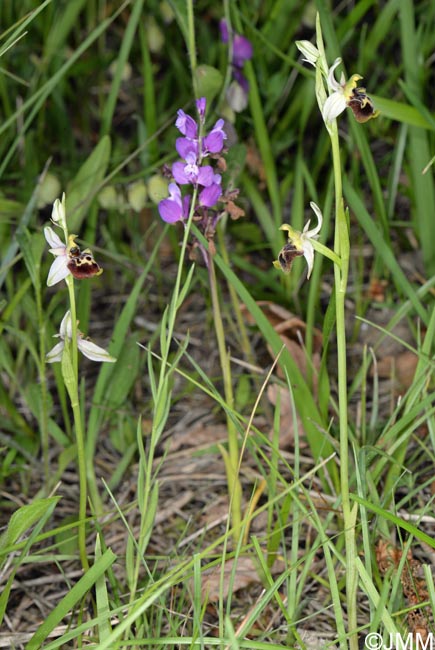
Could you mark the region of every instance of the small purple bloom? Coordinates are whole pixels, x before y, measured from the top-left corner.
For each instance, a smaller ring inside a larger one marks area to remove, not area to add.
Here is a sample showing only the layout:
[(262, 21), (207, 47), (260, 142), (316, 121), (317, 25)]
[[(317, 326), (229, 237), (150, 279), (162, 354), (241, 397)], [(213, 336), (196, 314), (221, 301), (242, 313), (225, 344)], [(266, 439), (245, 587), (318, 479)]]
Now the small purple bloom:
[(219, 23), (220, 30), (221, 34), (221, 39), (223, 43), (227, 43), (229, 39), (229, 36), (227, 23), (225, 19), (221, 19)]
[(200, 192), (199, 197), (199, 201), (201, 206), (208, 207), (210, 208), (214, 206), (222, 194), (222, 189), (220, 183), (212, 183), (210, 186), (206, 187)]
[(201, 121), (204, 121), (206, 109), (206, 99), (207, 98), (203, 97), (196, 100), (196, 105), (199, 116)]
[(180, 188), (174, 183), (170, 183), (168, 187), (169, 193), (169, 197), (159, 202), (158, 207), (159, 213), (162, 219), (168, 223), (174, 223), (184, 217), (184, 206), (182, 201)]
[(246, 94), (246, 96), (249, 92), (249, 83), (239, 68), (234, 68), (233, 73), (234, 80), (238, 83)]
[(253, 48), (251, 42), (246, 38), (238, 34), (235, 34), (233, 42), (233, 63), (238, 67), (242, 67), (245, 61), (251, 59), (253, 55)]
[(181, 185), (187, 184), (200, 185), (206, 187), (210, 185), (213, 181), (214, 172), (212, 167), (208, 165), (204, 166), (198, 166), (195, 154), (191, 153), (186, 156), (185, 163), (178, 161), (172, 165), (172, 173), (175, 181)]
[(224, 121), (223, 119), (219, 119), (215, 124), (213, 128), (209, 134), (203, 138), (203, 148), (205, 153), (218, 153), (222, 151), (223, 147), (223, 143), (227, 136), (223, 129)]
[(194, 163), (187, 163), (179, 161), (172, 164), (172, 173), (174, 178), (176, 182), (182, 185), (186, 184), (195, 183), (197, 179), (198, 173), (198, 166)]
[(181, 108), (177, 112), (178, 117), (175, 123), (176, 126), (181, 133), (187, 137), (193, 139), (197, 137), (197, 125), (194, 119), (183, 111)]

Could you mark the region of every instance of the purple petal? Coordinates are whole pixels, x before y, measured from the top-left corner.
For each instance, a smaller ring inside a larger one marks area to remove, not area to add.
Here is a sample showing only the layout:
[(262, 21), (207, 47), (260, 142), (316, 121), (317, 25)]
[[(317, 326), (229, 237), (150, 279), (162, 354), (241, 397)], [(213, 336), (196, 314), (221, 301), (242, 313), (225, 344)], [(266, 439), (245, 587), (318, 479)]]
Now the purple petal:
[(229, 39), (228, 28), (227, 23), (225, 19), (221, 19), (219, 23), (219, 26), (221, 35), (221, 39), (223, 43), (227, 43)]
[(174, 183), (170, 183), (168, 187), (170, 196), (159, 203), (158, 208), (161, 218), (168, 223), (173, 223), (182, 218), (182, 201), (180, 188)]
[(228, 137), (223, 129), (224, 120), (220, 119), (216, 123), (212, 130), (208, 135), (204, 137), (203, 142), (203, 147), (205, 152), (215, 153), (219, 153), (223, 148), (224, 140)]
[(196, 105), (199, 116), (202, 121), (204, 120), (206, 109), (206, 97), (202, 97), (197, 100), (196, 101)]
[(181, 133), (189, 138), (197, 138), (197, 125), (195, 121), (192, 117), (187, 114), (180, 108), (177, 112), (178, 117), (175, 124), (178, 129)]
[(159, 214), (163, 221), (170, 223), (174, 223), (182, 218), (182, 207), (175, 201), (171, 199), (167, 198), (162, 200), (158, 205)]
[(236, 81), (241, 87), (247, 96), (249, 92), (249, 83), (245, 77), (240, 69), (234, 67), (233, 72), (233, 76)]
[(181, 158), (186, 159), (187, 155), (193, 153), (197, 159), (198, 155), (198, 142), (187, 138), (177, 138), (176, 143), (176, 149)]
[(174, 178), (176, 182), (182, 185), (191, 183), (191, 177), (186, 172), (186, 167), (185, 163), (179, 161), (172, 164), (172, 173)]
[(233, 41), (233, 62), (236, 66), (241, 67), (245, 61), (251, 59), (253, 55), (253, 48), (251, 43), (248, 39), (243, 36), (236, 34)]
[(214, 172), (212, 167), (207, 165), (199, 168), (198, 176), (197, 179), (197, 183), (205, 187), (209, 186), (213, 183), (214, 177)]
[(207, 207), (213, 207), (216, 203), (220, 197), (222, 193), (222, 189), (220, 184), (214, 183), (205, 188), (200, 192), (199, 197), (200, 205)]
[(185, 195), (182, 200), (182, 210), (183, 218), (187, 219), (189, 216), (190, 209), (191, 197), (190, 195)]

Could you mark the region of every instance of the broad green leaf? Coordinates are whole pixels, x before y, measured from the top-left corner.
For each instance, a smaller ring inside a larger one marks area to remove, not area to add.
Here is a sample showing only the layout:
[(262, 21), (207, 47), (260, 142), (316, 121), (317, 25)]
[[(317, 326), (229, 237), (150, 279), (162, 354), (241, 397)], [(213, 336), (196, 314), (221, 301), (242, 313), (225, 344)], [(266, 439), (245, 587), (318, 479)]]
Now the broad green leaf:
[(205, 97), (207, 101), (208, 106), (219, 92), (222, 86), (223, 80), (222, 73), (217, 69), (211, 66), (203, 64), (198, 66), (195, 71), (196, 88), (199, 97)]
[(49, 497), (42, 499), (38, 499), (31, 503), (22, 506), (16, 511), (12, 515), (6, 530), (0, 537), (0, 554), (6, 548), (11, 546), (27, 531), (38, 521), (42, 518), (44, 514), (58, 502), (59, 497)]

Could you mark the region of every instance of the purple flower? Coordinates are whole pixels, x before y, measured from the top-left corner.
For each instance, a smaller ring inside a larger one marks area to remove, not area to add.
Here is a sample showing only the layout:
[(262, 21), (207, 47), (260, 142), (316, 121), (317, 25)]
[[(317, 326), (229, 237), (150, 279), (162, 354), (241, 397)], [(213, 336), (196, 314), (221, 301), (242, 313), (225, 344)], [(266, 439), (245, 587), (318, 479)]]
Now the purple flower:
[(197, 125), (194, 119), (183, 111), (181, 108), (177, 112), (178, 117), (175, 123), (176, 126), (181, 133), (189, 138), (195, 139), (197, 136)]
[(208, 135), (203, 138), (203, 149), (204, 153), (218, 153), (222, 151), (223, 147), (223, 143), (227, 136), (223, 129), (224, 121), (223, 119), (219, 119), (215, 124), (213, 128)]
[(246, 96), (249, 92), (249, 83), (245, 77), (240, 69), (236, 68), (234, 68), (233, 73), (234, 80), (238, 83), (246, 94)]
[(174, 183), (170, 183), (168, 187), (169, 193), (169, 197), (160, 201), (158, 208), (161, 218), (168, 223), (175, 223), (175, 222), (188, 217), (190, 205), (190, 196), (188, 195), (182, 198), (180, 188)]
[[(247, 106), (248, 100), (249, 84), (242, 71), (244, 62), (252, 58), (253, 54), (253, 48), (251, 42), (243, 36), (238, 34), (234, 34), (232, 42), (233, 81), (227, 89), (227, 100), (230, 107), (236, 112), (240, 112)], [(224, 19), (220, 21), (221, 40), (225, 43), (229, 42), (229, 33), (226, 21)]]
[(201, 185), (205, 187), (209, 186), (213, 181), (214, 172), (212, 167), (208, 165), (204, 166), (198, 166), (195, 154), (191, 153), (186, 156), (185, 163), (181, 161), (175, 162), (172, 166), (172, 173), (176, 182), (182, 185), (184, 184)]
[[(233, 39), (233, 46), (232, 63), (236, 66), (240, 68), (242, 67), (244, 62), (252, 58), (253, 54), (253, 48), (251, 42), (245, 37), (234, 32)], [(222, 43), (229, 43), (229, 32), (227, 23), (225, 19), (221, 19), (219, 23)]]
[(215, 205), (222, 194), (222, 188), (220, 182), (222, 178), (218, 175), (214, 175), (219, 177), (219, 182), (214, 182), (209, 186), (205, 188), (201, 191), (199, 195), (199, 199), (200, 205), (206, 207), (210, 208)]
[(196, 100), (196, 105), (199, 116), (201, 121), (203, 122), (205, 117), (206, 107), (206, 99), (207, 98), (203, 97)]
[(229, 39), (228, 27), (227, 23), (225, 19), (221, 19), (219, 23), (219, 26), (221, 34), (221, 39), (223, 43), (227, 43)]
[(247, 38), (235, 33), (233, 41), (233, 64), (238, 67), (241, 68), (246, 60), (250, 60), (253, 55), (253, 48), (251, 42)]
[(187, 138), (177, 138), (176, 143), (176, 149), (181, 158), (186, 160), (187, 156), (193, 153), (197, 159), (198, 155), (198, 141)]

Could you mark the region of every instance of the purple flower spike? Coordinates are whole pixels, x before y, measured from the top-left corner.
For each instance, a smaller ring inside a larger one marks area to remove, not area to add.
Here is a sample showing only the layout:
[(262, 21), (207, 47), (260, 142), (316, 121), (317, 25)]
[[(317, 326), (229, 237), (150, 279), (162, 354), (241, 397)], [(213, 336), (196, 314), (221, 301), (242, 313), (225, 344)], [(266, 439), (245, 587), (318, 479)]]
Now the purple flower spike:
[(212, 183), (209, 187), (204, 188), (199, 195), (199, 199), (200, 205), (206, 207), (210, 208), (214, 206), (222, 194), (222, 190), (221, 185), (216, 183)]
[(253, 55), (253, 48), (251, 42), (246, 38), (240, 35), (236, 34), (233, 41), (233, 63), (238, 67), (242, 67), (245, 61), (251, 59)]
[(177, 112), (178, 117), (175, 124), (179, 131), (184, 135), (189, 138), (195, 139), (197, 136), (197, 125), (194, 119), (183, 111), (181, 108)]
[(218, 153), (222, 151), (223, 147), (223, 143), (227, 136), (223, 129), (224, 121), (223, 119), (219, 119), (216, 123), (211, 131), (208, 135), (204, 137), (203, 142), (203, 148), (205, 153)]
[(197, 100), (196, 101), (196, 105), (199, 116), (201, 121), (204, 121), (206, 109), (206, 99), (207, 98), (203, 97)]
[(164, 221), (168, 223), (174, 223), (183, 217), (183, 203), (181, 197), (181, 192), (179, 187), (174, 182), (168, 185), (169, 197), (161, 201), (158, 205), (159, 214)]

